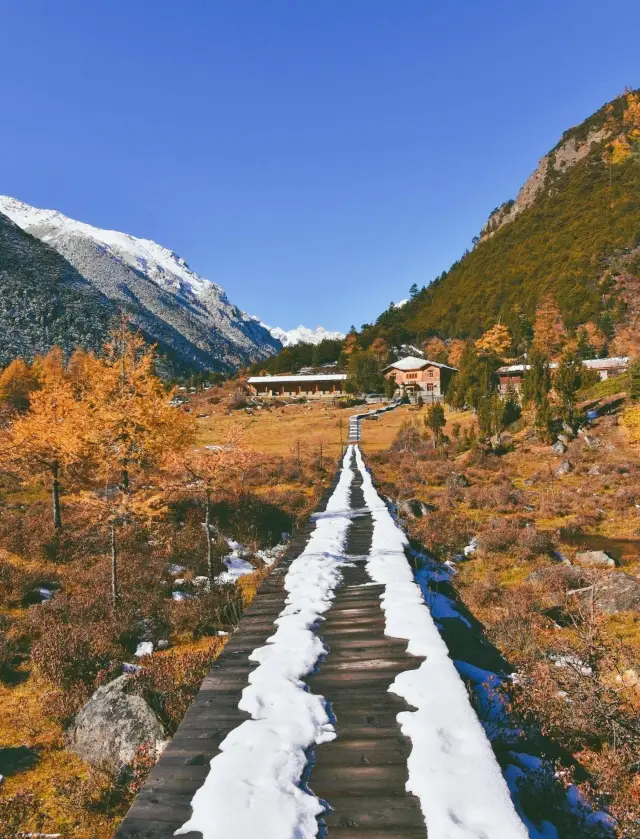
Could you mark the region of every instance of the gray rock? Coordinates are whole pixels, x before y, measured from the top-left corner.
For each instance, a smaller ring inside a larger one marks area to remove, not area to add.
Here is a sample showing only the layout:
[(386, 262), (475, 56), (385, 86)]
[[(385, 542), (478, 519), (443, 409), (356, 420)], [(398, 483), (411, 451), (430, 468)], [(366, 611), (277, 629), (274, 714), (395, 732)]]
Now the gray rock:
[(594, 607), (605, 614), (614, 614), (625, 611), (640, 612), (640, 581), (631, 575), (618, 571), (613, 571), (597, 582), (591, 587), (568, 593), (580, 598), (587, 607), (593, 598)]
[(599, 465), (595, 464), (597, 465), (592, 466), (588, 471), (587, 474), (591, 476), (597, 476), (601, 474), (601, 470)]
[(462, 473), (452, 472), (447, 479), (446, 483), (449, 488), (465, 488), (469, 486), (469, 481)]
[(413, 498), (405, 500), (398, 501), (397, 506), (398, 515), (404, 518), (419, 518), (427, 513), (436, 509), (433, 505), (430, 505), (418, 499)]
[(576, 553), (575, 563), (582, 566), (615, 567), (615, 560), (604, 551), (600, 550), (588, 550)]
[(141, 696), (126, 693), (126, 686), (132, 677), (126, 674), (97, 689), (78, 714), (65, 736), (67, 748), (92, 765), (106, 770), (116, 775), (122, 773), (131, 763), (138, 748), (143, 745), (152, 745), (157, 751), (161, 751), (167, 739), (163, 728), (156, 716)]
[(566, 445), (560, 440), (557, 440), (551, 447), (552, 452), (556, 455), (561, 455), (565, 453), (567, 449)]
[(165, 639), (162, 639), (157, 642), (157, 650), (162, 651), (162, 650), (166, 650), (170, 647), (169, 641)]
[(569, 460), (563, 460), (554, 472), (555, 476), (561, 477), (566, 475), (573, 470), (573, 466)]

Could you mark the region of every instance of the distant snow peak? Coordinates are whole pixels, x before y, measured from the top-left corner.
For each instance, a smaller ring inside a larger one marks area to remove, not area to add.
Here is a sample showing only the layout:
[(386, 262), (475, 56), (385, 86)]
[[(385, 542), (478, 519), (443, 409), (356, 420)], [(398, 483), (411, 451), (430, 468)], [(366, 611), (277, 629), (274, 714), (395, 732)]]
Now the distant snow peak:
[(311, 329), (301, 325), (293, 329), (287, 331), (279, 327), (267, 327), (273, 337), (280, 341), (285, 347), (303, 343), (316, 345), (325, 340), (341, 340), (345, 338), (345, 334), (338, 331), (330, 331), (321, 326)]

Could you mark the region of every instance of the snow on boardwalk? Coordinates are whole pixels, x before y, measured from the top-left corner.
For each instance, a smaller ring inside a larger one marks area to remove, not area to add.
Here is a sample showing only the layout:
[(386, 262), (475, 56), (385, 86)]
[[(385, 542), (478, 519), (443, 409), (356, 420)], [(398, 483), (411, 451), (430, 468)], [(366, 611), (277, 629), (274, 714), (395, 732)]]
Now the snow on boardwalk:
[(407, 540), (375, 490), (357, 447), (350, 446), (326, 509), (316, 514), (283, 563), (264, 583), (211, 673), (117, 833), (117, 839), (168, 839), (173, 835), (209, 839), (305, 839), (328, 834), (350, 839), (392, 839), (515, 839), (528, 836), (514, 809), (499, 767), (403, 553)]
[(362, 479), (365, 502), (374, 519), (373, 539), (366, 567), (373, 580), (386, 586), (382, 601), (388, 635), (408, 640), (408, 653), (426, 658), (420, 667), (399, 674), (390, 688), (418, 710), (399, 714), (402, 731), (411, 738), (412, 750), (408, 763), (409, 777), (407, 788), (419, 797), (430, 839), (526, 839), (528, 833), (515, 811), (507, 786), (484, 731), (470, 704), (467, 692), (419, 590), (404, 553), (408, 540), (394, 522), (385, 504), (378, 496), (358, 449), (356, 455)]
[(176, 834), (200, 831), (205, 839), (301, 839), (317, 835), (317, 816), (324, 809), (317, 798), (302, 790), (299, 784), (307, 762), (306, 748), (336, 737), (322, 698), (307, 691), (302, 680), (313, 668), (325, 649), (313, 628), (319, 617), (330, 608), (333, 590), (340, 582), (340, 567), (344, 562), (344, 548), (350, 521), (349, 491), (354, 472), (347, 465), (352, 451), (347, 449), (339, 482), (323, 513), (316, 515), (316, 527), (305, 550), (290, 566), (285, 582), (288, 595), (285, 607), (276, 621), (277, 629), (266, 645), (254, 651), (249, 657), (260, 664), (249, 676), (249, 686), (243, 691), (240, 708), (250, 713), (253, 719), (242, 723), (220, 745), (221, 753), (212, 760), (208, 778), (192, 800), (193, 816)]

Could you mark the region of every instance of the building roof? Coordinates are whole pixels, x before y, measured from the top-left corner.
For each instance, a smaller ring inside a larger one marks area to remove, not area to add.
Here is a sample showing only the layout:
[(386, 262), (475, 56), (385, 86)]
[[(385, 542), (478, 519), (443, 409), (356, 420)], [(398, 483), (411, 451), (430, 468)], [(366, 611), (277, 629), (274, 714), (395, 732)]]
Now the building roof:
[(320, 381), (343, 381), (347, 379), (347, 374), (307, 374), (303, 375), (290, 375), (268, 376), (257, 376), (248, 378), (248, 384), (269, 383), (298, 383)]
[(454, 370), (458, 369), (448, 365), (423, 358), (419, 358), (414, 356), (407, 356), (387, 366), (385, 370), (397, 369), (403, 371), (408, 371), (419, 370), (429, 366), (437, 367), (443, 369)]
[(629, 362), (629, 357), (609, 357), (611, 358), (595, 359), (588, 359), (583, 361), (584, 366), (594, 369), (609, 369), (611, 368), (627, 366)]
[[(601, 359), (586, 359), (582, 361), (583, 365), (591, 369), (613, 369), (627, 366), (629, 362), (629, 357), (609, 357)], [(514, 365), (508, 365), (498, 368), (497, 373), (523, 373), (530, 369), (530, 364), (516, 364)], [(558, 367), (558, 362), (553, 362), (548, 366), (553, 369)]]

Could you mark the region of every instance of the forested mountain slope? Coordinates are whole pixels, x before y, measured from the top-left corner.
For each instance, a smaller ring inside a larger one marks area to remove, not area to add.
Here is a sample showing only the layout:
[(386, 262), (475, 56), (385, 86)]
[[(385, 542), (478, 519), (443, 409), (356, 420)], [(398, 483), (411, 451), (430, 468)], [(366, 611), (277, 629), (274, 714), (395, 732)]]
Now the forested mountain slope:
[(517, 197), (494, 210), (472, 250), (432, 283), (416, 293), (405, 306), (392, 308), (382, 314), (374, 326), (364, 329), (360, 339), (365, 346), (379, 336), (394, 344), (438, 335), (443, 338), (476, 338), (499, 318), (509, 326), (514, 337), (530, 329), (538, 302), (544, 297), (553, 296), (569, 331), (591, 322), (612, 339), (615, 330), (621, 353), (629, 350), (630, 333), (636, 325), (640, 261), (640, 91), (630, 91), (605, 106), (579, 126), (566, 132), (558, 145), (544, 157)]

